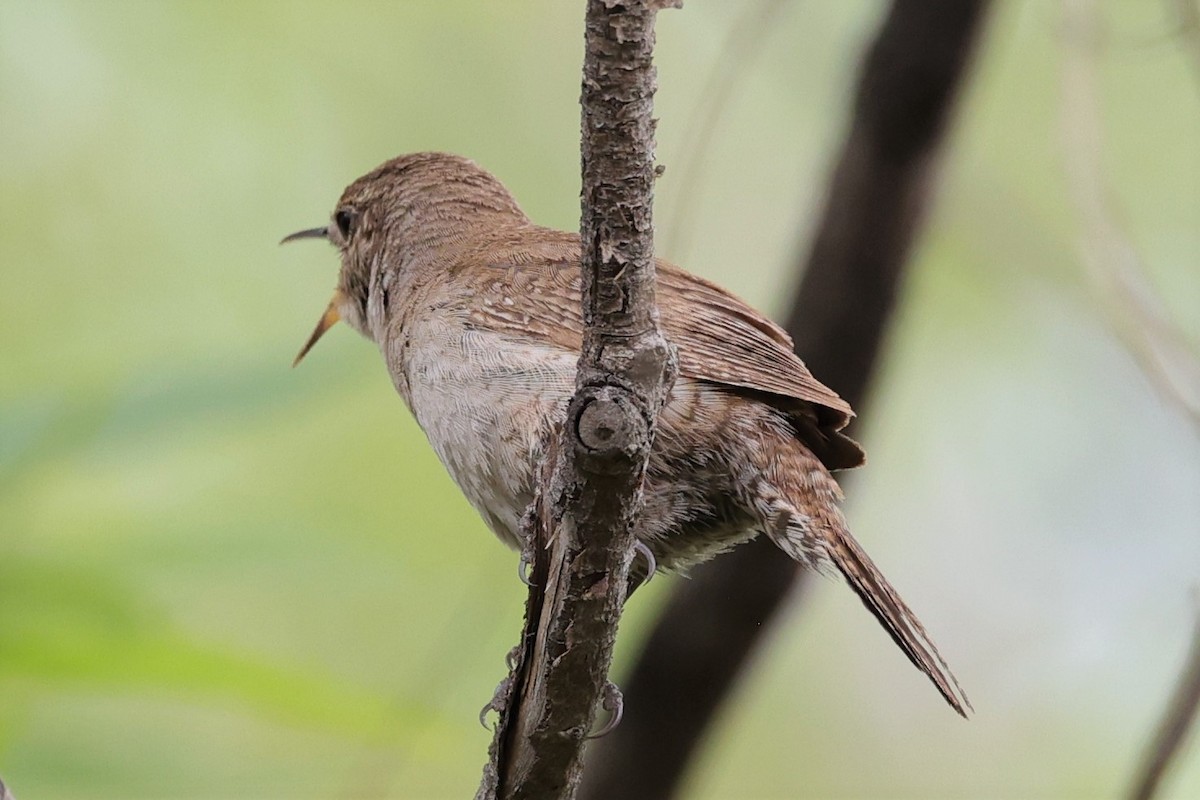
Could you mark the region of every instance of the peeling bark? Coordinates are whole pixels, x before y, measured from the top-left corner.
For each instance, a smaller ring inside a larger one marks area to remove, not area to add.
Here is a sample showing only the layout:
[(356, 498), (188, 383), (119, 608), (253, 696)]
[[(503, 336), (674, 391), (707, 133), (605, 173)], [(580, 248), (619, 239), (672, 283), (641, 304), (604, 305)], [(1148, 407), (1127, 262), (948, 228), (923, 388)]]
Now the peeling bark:
[(641, 506), (641, 489), (657, 416), (676, 373), (674, 354), (658, 327), (653, 256), (654, 121), (651, 114), (656, 81), (652, 64), (654, 14), (662, 2), (588, 0), (582, 99), (582, 296), (585, 332), (576, 385), (564, 426), (550, 443), (537, 498), (526, 519), (532, 547), (532, 580), (522, 641), (515, 651), (515, 667), (500, 691), (502, 710), (477, 798), (571, 798), (578, 788), (583, 744), (605, 696), (612, 697), (607, 677), (633, 553), (635, 522)]

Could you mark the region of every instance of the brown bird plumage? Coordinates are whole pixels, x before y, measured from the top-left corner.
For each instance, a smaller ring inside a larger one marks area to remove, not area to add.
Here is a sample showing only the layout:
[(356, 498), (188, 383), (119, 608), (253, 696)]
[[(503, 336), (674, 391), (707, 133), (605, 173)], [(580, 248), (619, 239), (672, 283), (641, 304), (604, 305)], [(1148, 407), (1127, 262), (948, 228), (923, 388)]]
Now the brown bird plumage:
[[(499, 181), (469, 160), (442, 153), (418, 153), (391, 160), (346, 188), (328, 227), (304, 231), (287, 238), (326, 237), (341, 251), (342, 267), (334, 298), (297, 360), (340, 318), (379, 345), (395, 385), (453, 478), (493, 531), (510, 546), (520, 547), (520, 519), (532, 498), (544, 440), (566, 413), (582, 339), (579, 236), (534, 225)], [(661, 414), (646, 476), (645, 503), (636, 537), (653, 552), (661, 569), (683, 569), (763, 532), (799, 563), (842, 575), (913, 663), (927, 675), (954, 709), (964, 716), (970, 704), (921, 624), (852, 537), (838, 506), (842, 494), (829, 470), (856, 467), (864, 460), (859, 446), (840, 432), (853, 414), (848, 404), (810, 375), (784, 331), (721, 288), (658, 259), (657, 299), (664, 333), (679, 351), (679, 375)]]

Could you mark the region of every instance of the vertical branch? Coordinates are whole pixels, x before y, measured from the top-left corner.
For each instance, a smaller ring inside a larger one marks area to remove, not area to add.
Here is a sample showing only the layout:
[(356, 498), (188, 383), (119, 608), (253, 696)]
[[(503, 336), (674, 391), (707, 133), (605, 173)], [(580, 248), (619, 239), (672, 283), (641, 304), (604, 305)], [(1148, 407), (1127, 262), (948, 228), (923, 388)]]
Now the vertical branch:
[(658, 413), (674, 378), (676, 359), (658, 327), (651, 210), (655, 177), (653, 99), (657, 81), (652, 64), (654, 12), (668, 3), (645, 0), (588, 0), (582, 98), (581, 286), (585, 327), (575, 392), (539, 485), (539, 497), (527, 520), (534, 547), (533, 585), (527, 606), (524, 635), (513, 673), (500, 689), (507, 694), (478, 798), (571, 798), (578, 786), (584, 740), (608, 686), (607, 675), (629, 571), (644, 474)]
[[(963, 81), (988, 5), (987, 0), (895, 0), (863, 64), (856, 92), (853, 121), (830, 183), (828, 197), (811, 251), (800, 265), (804, 276), (787, 324), (798, 351), (816, 376), (857, 407), (863, 403), (891, 317), (910, 250), (920, 228), (946, 125)], [(594, 747), (582, 797), (665, 798), (679, 791), (679, 782), (704, 732), (761, 640), (769, 621), (802, 577), (793, 562), (761, 538), (695, 570), (692, 580), (680, 583), (651, 634), (625, 687), (630, 710), (620, 728)]]

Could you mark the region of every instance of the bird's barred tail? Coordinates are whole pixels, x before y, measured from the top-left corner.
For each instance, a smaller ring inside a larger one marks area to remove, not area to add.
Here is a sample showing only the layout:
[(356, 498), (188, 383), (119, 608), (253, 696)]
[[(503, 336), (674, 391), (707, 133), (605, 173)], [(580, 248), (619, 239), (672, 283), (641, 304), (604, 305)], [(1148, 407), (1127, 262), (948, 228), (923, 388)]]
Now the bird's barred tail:
[(876, 618), (914, 665), (927, 676), (950, 705), (965, 718), (969, 709), (974, 711), (967, 697), (922, 624), (850, 534), (844, 530), (833, 532), (827, 555), (867, 608)]
[[(928, 677), (949, 704), (963, 717), (974, 709), (922, 624), (852, 536), (838, 506), (841, 494), (835, 480), (813, 455), (805, 450), (798, 459), (788, 458), (786, 464), (774, 463), (764, 476), (768, 480), (755, 487), (759, 509), (768, 535), (787, 554), (798, 561), (823, 572), (830, 572), (832, 567), (844, 577), (857, 595), (914, 665)], [(796, 455), (794, 447), (789, 455)]]

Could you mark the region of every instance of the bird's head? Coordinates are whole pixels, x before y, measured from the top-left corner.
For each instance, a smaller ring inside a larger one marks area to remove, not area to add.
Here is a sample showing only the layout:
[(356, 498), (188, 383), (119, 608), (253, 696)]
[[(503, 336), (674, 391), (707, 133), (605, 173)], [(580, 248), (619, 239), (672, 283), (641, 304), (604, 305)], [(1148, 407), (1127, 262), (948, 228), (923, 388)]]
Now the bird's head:
[(327, 330), (340, 320), (373, 340), (386, 322), (389, 303), (388, 293), (408, 266), (428, 260), (420, 257), (465, 240), (480, 227), (499, 223), (528, 222), (523, 212), (500, 181), (469, 159), (447, 153), (423, 152), (394, 158), (346, 187), (326, 226), (299, 231), (284, 238), (281, 243), (312, 238), (325, 239), (338, 248), (342, 261), (337, 287), (327, 308), (293, 363), (297, 365)]

